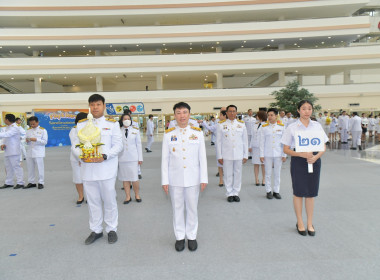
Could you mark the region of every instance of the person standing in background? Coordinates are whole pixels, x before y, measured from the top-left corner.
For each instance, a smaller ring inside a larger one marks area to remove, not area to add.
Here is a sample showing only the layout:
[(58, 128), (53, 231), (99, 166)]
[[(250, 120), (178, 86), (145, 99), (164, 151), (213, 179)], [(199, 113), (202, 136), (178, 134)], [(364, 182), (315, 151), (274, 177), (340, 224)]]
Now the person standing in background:
[(48, 136), (47, 132), (44, 128), (39, 126), (39, 121), (37, 117), (33, 116), (29, 118), (29, 122), (30, 128), (26, 131), (27, 154), (28, 178), (28, 185), (24, 188), (31, 188), (37, 186), (37, 182), (35, 174), (35, 170), (37, 166), (39, 176), (38, 181), (38, 189), (43, 189), (45, 184), (44, 179), (44, 167), (45, 147), (48, 141)]
[[(252, 130), (253, 126), (256, 122), (256, 118), (253, 117), (253, 113), (252, 109), (249, 109), (247, 113), (249, 115), (244, 118), (244, 122), (246, 126), (247, 131), (248, 143), (248, 147), (250, 147), (252, 136)], [(249, 154), (248, 159), (252, 159), (252, 155), (250, 151)]]
[(147, 122), (146, 133), (147, 138), (147, 142), (146, 149), (145, 147), (146, 152), (152, 152), (151, 150), (151, 146), (154, 141), (154, 129), (155, 129), (153, 121), (153, 116), (151, 113)]
[[(4, 121), (7, 126), (0, 134), (0, 139), (3, 138), (3, 143), (0, 149), (4, 151), (4, 161), (6, 173), (5, 183), (0, 189), (3, 189), (12, 187), (15, 189), (24, 188), (23, 170), (20, 164), (20, 153), (21, 155), (20, 146), (20, 130), (15, 122), (16, 117), (12, 114), (6, 114)], [(14, 175), (16, 178), (17, 182), (16, 186), (14, 186)]]

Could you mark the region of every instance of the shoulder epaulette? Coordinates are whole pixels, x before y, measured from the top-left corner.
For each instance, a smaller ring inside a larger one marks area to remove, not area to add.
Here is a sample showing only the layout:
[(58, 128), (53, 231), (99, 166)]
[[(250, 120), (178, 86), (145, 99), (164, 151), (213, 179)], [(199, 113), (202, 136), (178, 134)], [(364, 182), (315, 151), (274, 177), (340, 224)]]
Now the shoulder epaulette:
[(139, 128), (135, 126), (132, 126), (134, 129), (139, 130)]
[(118, 122), (116, 120), (108, 118), (106, 118), (106, 121), (114, 122)]
[(40, 129), (44, 130), (46, 128), (40, 127)]
[(29, 127), (28, 130), (29, 130), (33, 128)]
[(199, 131), (203, 131), (202, 130), (201, 128), (191, 126), (191, 129)]
[(263, 127), (265, 127), (269, 126), (269, 123), (266, 123), (261, 126)]
[(283, 126), (285, 125), (279, 120), (277, 122), (278, 125)]
[(196, 121), (198, 120), (194, 118), (193, 118), (189, 118)]
[(78, 123), (79, 123), (89, 120), (87, 119), (81, 119), (83, 120), (79, 120)]
[(219, 121), (219, 123), (223, 123), (227, 120), (221, 120), (223, 121)]
[(76, 126), (76, 125), (72, 127), (74, 128), (78, 127)]
[(168, 133), (176, 129), (174, 128), (176, 127), (171, 127), (173, 128), (170, 128), (166, 130), (165, 129), (165, 133)]
[(236, 120), (241, 123), (246, 123), (242, 120), (238, 120), (240, 119)]

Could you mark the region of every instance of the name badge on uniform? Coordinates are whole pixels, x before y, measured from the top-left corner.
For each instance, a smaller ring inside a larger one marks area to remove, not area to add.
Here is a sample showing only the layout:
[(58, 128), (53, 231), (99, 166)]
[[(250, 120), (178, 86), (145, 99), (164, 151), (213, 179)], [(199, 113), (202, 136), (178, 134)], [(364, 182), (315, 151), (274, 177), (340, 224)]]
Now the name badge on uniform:
[(112, 129), (105, 127), (107, 128), (101, 128), (104, 130), (110, 130)]
[(189, 138), (189, 140), (198, 140), (198, 137), (194, 134), (192, 134)]
[(176, 135), (172, 135), (171, 137), (171, 141), (177, 141), (177, 139)]
[(227, 125), (223, 125), (223, 129), (226, 130), (228, 129)]
[(237, 124), (237, 128), (241, 128), (243, 127), (239, 124), (238, 126)]

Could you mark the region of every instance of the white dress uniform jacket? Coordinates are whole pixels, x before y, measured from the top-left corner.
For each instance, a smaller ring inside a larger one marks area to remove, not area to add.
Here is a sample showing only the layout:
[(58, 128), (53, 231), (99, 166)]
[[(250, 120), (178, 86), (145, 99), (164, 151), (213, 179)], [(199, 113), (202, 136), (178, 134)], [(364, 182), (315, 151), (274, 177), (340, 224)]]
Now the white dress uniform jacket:
[(223, 121), (218, 124), (217, 141), (217, 159), (236, 160), (241, 160), (244, 158), (248, 159), (248, 140), (246, 127), (243, 121), (235, 120), (231, 121), (230, 119)]
[(252, 135), (252, 126), (255, 122), (256, 124), (256, 118), (255, 118), (251, 116), (248, 116), (244, 118), (244, 122), (246, 126), (247, 131), (247, 135), (250, 136)]
[(3, 143), (5, 146), (4, 155), (5, 157), (18, 155), (19, 156), (21, 152), (20, 149), (20, 131), (16, 123), (13, 123), (5, 128), (1, 133), (0, 131), (0, 138), (3, 138)]
[(48, 141), (48, 136), (47, 131), (43, 128), (39, 126), (35, 128), (29, 128), (26, 133), (26, 138), (36, 138), (37, 140), (38, 141), (33, 141), (27, 142), (27, 157), (34, 158), (41, 157), (45, 157), (45, 147)]
[[(138, 127), (130, 126), (127, 128), (125, 128), (124, 125), (121, 129), (121, 131), (123, 147), (122, 151), (119, 154), (119, 162), (141, 161), (143, 161), (142, 148), (141, 141), (140, 132)], [(124, 137), (126, 130), (128, 130), (128, 138)]]
[(166, 185), (184, 187), (198, 186), (202, 183), (208, 183), (207, 164), (207, 160), (203, 132), (198, 128), (188, 126), (185, 128), (174, 127), (167, 130), (163, 137), (162, 152), (161, 176), (162, 180), (162, 185)]
[(286, 155), (283, 151), (283, 146), (281, 142), (282, 135), (285, 129), (283, 124), (279, 121), (274, 124), (268, 123), (264, 124), (260, 132), (260, 138), (259, 142), (260, 150), (260, 157), (286, 157)]
[[(119, 125), (117, 121), (107, 119), (103, 116), (97, 119), (93, 118), (94, 125), (101, 130), (101, 143), (105, 144), (101, 146), (102, 154), (107, 154), (107, 160), (100, 163), (90, 163), (82, 162), (81, 167), (82, 179), (85, 181), (92, 181), (107, 180), (112, 178), (116, 178), (118, 166), (118, 154), (123, 150), (122, 142), (122, 138)], [(72, 149), (79, 157), (80, 149), (74, 146), (80, 143), (78, 136), (76, 135)], [(84, 127), (88, 120), (87, 119), (80, 121), (77, 125), (77, 131), (79, 131)]]

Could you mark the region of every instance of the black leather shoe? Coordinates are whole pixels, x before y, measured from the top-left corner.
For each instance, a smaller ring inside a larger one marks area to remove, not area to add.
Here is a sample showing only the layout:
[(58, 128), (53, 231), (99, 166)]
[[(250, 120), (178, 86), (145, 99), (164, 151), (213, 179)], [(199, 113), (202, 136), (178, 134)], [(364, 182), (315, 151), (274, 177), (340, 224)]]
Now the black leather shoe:
[(23, 187), (23, 189), (31, 188), (36, 187), (38, 186), (36, 184), (28, 183), (28, 185)]
[(91, 233), (85, 241), (85, 245), (89, 245), (93, 243), (95, 241), (103, 236), (103, 232), (96, 234), (98, 233), (92, 232)]
[(260, 186), (260, 184), (258, 183), (254, 184), (257, 186)]
[(110, 231), (108, 234), (108, 242), (109, 244), (113, 244), (117, 242), (118, 238), (118, 237), (115, 231)]
[(140, 173), (138, 176), (138, 179), (142, 179), (142, 175)]
[(84, 198), (81, 199), (83, 200), (79, 200), (75, 203), (78, 204), (82, 204), (84, 202)]
[(303, 236), (306, 236), (306, 230), (300, 231), (298, 227), (298, 224), (296, 224), (296, 228), (299, 234)]
[(260, 184), (263, 186), (265, 186), (265, 183)]
[(194, 251), (197, 250), (197, 241), (195, 240), (188, 240), (188, 248), (190, 251)]
[(356, 148), (354, 147), (349, 148), (352, 150), (356, 150)]
[(228, 198), (227, 196), (227, 201), (229, 202), (233, 202), (234, 201), (234, 197), (233, 196), (229, 196)]
[(217, 186), (222, 187), (224, 186), (224, 184), (220, 184)]
[(252, 156), (249, 156), (248, 159), (252, 159)]
[(132, 201), (131, 197), (129, 200), (126, 200), (122, 203), (124, 204), (128, 204)]
[(139, 199), (135, 198), (136, 202), (140, 203), (141, 201), (142, 203), (142, 199), (140, 197)]
[(219, 171), (216, 175), (216, 177), (219, 177)]
[(16, 189), (23, 188), (26, 186), (19, 184), (18, 184), (13, 188)]
[(42, 184), (38, 184), (38, 189), (43, 189), (44, 187), (44, 185)]
[(313, 225), (313, 231), (308, 230), (310, 229), (307, 230), (308, 234), (308, 235), (313, 236), (315, 236), (315, 230)]
[(359, 150), (363, 150), (362, 149), (361, 145), (358, 145)]
[(11, 185), (4, 184), (4, 185), (0, 187), (0, 189), (2, 189), (14, 187), (15, 186)]
[(273, 197), (277, 199), (281, 199), (282, 198), (280, 194), (278, 193), (273, 192)]
[(268, 192), (266, 195), (267, 199), (273, 199), (273, 195), (272, 192)]
[(213, 142), (211, 142), (211, 145), (215, 145), (215, 143)]
[(149, 153), (153, 151), (152, 150), (147, 149), (148, 154)]
[(233, 200), (236, 202), (240, 202), (240, 200), (239, 196), (233, 196)]
[(179, 252), (184, 250), (185, 246), (185, 239), (181, 240), (177, 240), (175, 244), (175, 248), (177, 252), (178, 251)]

